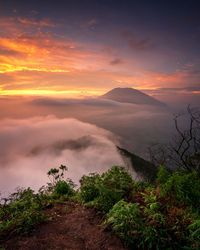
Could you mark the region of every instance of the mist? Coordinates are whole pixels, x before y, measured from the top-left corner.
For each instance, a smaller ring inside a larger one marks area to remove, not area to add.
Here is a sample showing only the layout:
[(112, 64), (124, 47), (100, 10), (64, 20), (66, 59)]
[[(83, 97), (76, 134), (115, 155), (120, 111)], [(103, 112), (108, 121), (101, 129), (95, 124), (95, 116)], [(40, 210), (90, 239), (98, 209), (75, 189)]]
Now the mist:
[(96, 126), (73, 119), (62, 119), (51, 116), (45, 117), (37, 117), (26, 119), (5, 119), (1, 121), (0, 128), (0, 189), (3, 196), (14, 191), (16, 187), (30, 187), (36, 190), (49, 181), (46, 174), (50, 168), (58, 167), (62, 164), (68, 167), (67, 177), (71, 178), (77, 184), (82, 175), (92, 172), (96, 172), (100, 173), (115, 165), (124, 165), (123, 161), (116, 148), (115, 144), (117, 144), (116, 140), (113, 134)]
[(152, 145), (159, 143), (168, 143), (170, 139), (175, 131), (173, 120), (173, 114), (175, 111), (168, 107), (163, 107), (157, 106), (125, 103), (121, 103), (114, 101), (96, 98), (75, 99), (57, 98), (41, 98), (27, 98), (21, 99), (17, 98), (3, 101), (0, 104), (2, 108), (0, 114), (0, 120), (6, 117), (20, 119), (24, 119), (36, 116), (54, 115), (59, 118), (74, 118), (80, 120), (80, 121), (89, 123), (105, 129), (113, 133), (117, 137), (120, 144), (128, 150), (143, 157), (148, 158), (147, 149)]
[(102, 172), (114, 165), (124, 165), (124, 161), (116, 150), (116, 146), (122, 147), (148, 160), (149, 158), (148, 148), (156, 144), (167, 144), (173, 136), (175, 132), (173, 117), (173, 111), (169, 107), (124, 103), (120, 103), (115, 101), (95, 98), (75, 99), (45, 98), (23, 98), (13, 97), (11, 98), (2, 98), (0, 104), (0, 167), (1, 171), (0, 180), (0, 188), (1, 192), (13, 191), (18, 186), (30, 186), (36, 190), (48, 181), (46, 173), (51, 168), (58, 167), (62, 164), (69, 168), (68, 177), (73, 179), (77, 183), (83, 174), (91, 172)]

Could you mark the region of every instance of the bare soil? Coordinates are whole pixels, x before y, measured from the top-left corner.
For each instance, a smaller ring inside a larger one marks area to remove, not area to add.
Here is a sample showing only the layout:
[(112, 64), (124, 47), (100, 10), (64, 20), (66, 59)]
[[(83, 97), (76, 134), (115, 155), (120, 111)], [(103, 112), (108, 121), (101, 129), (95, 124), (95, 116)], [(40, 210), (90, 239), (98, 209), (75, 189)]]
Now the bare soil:
[(128, 249), (123, 244), (119, 238), (111, 233), (112, 232), (105, 231), (99, 226), (102, 221), (102, 217), (96, 214), (93, 209), (84, 209), (81, 205), (77, 204), (71, 202), (66, 204), (62, 203), (57, 203), (54, 207), (47, 210), (47, 214), (50, 216), (47, 222), (36, 227), (29, 235), (23, 236), (16, 236), (9, 239), (3, 243), (1, 247), (2, 247), (6, 250), (46, 250), (69, 249), (84, 250), (88, 249), (95, 250), (123, 250)]

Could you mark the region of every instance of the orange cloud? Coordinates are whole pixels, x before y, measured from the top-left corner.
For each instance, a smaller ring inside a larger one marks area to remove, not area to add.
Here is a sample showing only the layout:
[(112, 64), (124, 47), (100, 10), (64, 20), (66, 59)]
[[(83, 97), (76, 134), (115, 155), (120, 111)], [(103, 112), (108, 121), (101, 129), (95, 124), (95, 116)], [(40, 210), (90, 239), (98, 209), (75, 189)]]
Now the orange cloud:
[[(1, 87), (5, 91), (12, 86), (13, 90), (18, 87), (22, 90), (21, 94), (30, 93), (23, 88), (35, 88), (37, 85), (37, 92), (39, 87), (42, 92), (43, 84), (51, 85), (51, 89), (54, 83), (56, 88), (60, 85), (66, 87), (66, 74), (73, 71), (73, 74), (70, 74), (71, 79), (67, 79), (67, 86), (74, 84), (74, 77), (76, 80), (76, 84), (80, 81), (84, 81), (77, 76), (78, 70), (83, 70), (87, 71), (89, 67), (91, 71), (95, 71), (99, 69), (99, 65), (101, 65), (104, 60), (104, 56), (91, 46), (87, 44), (86, 45), (79, 42), (75, 42), (68, 38), (59, 36), (50, 32), (41, 32), (34, 28), (44, 25), (44, 26), (53, 27), (52, 23), (48, 20), (42, 20), (37, 22), (33, 19), (27, 19), (19, 17), (20, 18), (14, 18), (2, 19), (3, 23), (8, 27), (7, 33), (0, 36), (0, 75), (4, 75), (4, 83), (6, 78), (9, 78), (6, 84)], [(39, 72), (49, 73), (49, 77), (45, 73), (45, 77), (39, 78), (36, 72), (41, 73)], [(27, 24), (28, 25), (34, 26), (33, 30), (26, 31)], [(24, 79), (24, 72), (26, 72), (26, 76)], [(58, 77), (57, 73), (62, 74)], [(52, 84), (52, 78), (55, 79)], [(12, 80), (10, 77), (12, 73)], [(11, 28), (12, 32), (8, 29)], [(78, 86), (74, 86), (75, 89)]]
[(90, 60), (95, 57), (97, 58), (98, 56), (93, 55), (86, 51), (77, 43), (63, 41), (55, 39), (54, 37), (48, 34), (40, 33), (36, 35), (19, 35), (14, 38), (0, 38), (0, 47), (5, 49), (4, 51), (0, 51), (0, 73), (15, 72), (13, 71), (27, 70), (53, 72), (68, 72), (72, 69), (81, 67), (85, 64), (87, 66)]
[(30, 19), (26, 18), (19, 17), (18, 16), (17, 21), (23, 24), (29, 25), (44, 26), (53, 27), (57, 26), (48, 19), (43, 19), (39, 21), (36, 21), (35, 18), (28, 18)]
[[(176, 70), (171, 73), (165, 73), (154, 71), (147, 71), (142, 68), (142, 61), (137, 64), (134, 59), (123, 58), (116, 50), (112, 51), (104, 51), (100, 45), (85, 43), (78, 41), (74, 41), (68, 37), (56, 35), (54, 32), (55, 25), (50, 20), (44, 19), (38, 21), (32, 18), (0, 18), (0, 81), (0, 95), (83, 95), (94, 95), (101, 94), (114, 87), (131, 87), (141, 89), (154, 89), (163, 87), (186, 86), (188, 79), (192, 79), (198, 76), (199, 72), (192, 70)], [(91, 25), (96, 23), (96, 20), (90, 19)], [(45, 27), (45, 31), (41, 31), (41, 27)], [(117, 67), (112, 66), (117, 64)]]
[(37, 20), (33, 18), (12, 17), (8, 18), (0, 18), (0, 28), (2, 28), (0, 35), (0, 74), (21, 71), (33, 71), (56, 72), (66, 72), (66, 73), (75, 69), (85, 69), (89, 67), (93, 69), (97, 68), (98, 62), (101, 63), (103, 56), (95, 50), (90, 45), (81, 43), (76, 41), (72, 41), (69, 37), (63, 37), (55, 34), (54, 30), (42, 32), (40, 28), (45, 26), (51, 29), (57, 26), (48, 19)]
[(174, 83), (172, 84), (176, 83), (179, 83), (180, 81), (181, 76), (177, 72), (173, 73), (169, 74), (171, 73), (167, 73), (152, 71), (154, 72), (149, 72), (149, 77), (157, 83), (163, 84), (164, 83), (169, 83), (167, 84)]

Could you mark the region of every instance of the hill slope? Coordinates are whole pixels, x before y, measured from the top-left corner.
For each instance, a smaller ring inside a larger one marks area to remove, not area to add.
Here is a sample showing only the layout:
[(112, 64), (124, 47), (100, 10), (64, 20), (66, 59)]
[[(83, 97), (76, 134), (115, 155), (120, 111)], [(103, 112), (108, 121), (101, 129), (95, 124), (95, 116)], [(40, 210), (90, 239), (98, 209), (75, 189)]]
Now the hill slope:
[(100, 97), (100, 98), (113, 100), (119, 102), (126, 103), (141, 104), (152, 105), (161, 106), (165, 106), (167, 105), (157, 100), (152, 97), (147, 95), (140, 91), (132, 88), (115, 88)]
[[(157, 167), (150, 162), (132, 153), (131, 153), (125, 149), (121, 148), (122, 147), (117, 146), (117, 148), (119, 152), (123, 158), (125, 157), (130, 160), (131, 164), (131, 167), (137, 176), (139, 180), (143, 180), (151, 182), (155, 182), (154, 181), (157, 175), (158, 169)], [(128, 171), (132, 172), (131, 169)], [(137, 181), (137, 178), (136, 179)]]

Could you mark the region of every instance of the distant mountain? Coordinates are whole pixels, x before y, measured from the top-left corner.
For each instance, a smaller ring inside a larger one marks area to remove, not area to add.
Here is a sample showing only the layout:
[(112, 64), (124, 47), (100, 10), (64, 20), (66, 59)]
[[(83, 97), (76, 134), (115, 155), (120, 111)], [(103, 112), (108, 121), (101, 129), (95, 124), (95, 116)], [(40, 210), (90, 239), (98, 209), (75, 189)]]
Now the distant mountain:
[(159, 101), (148, 95), (147, 95), (140, 91), (132, 88), (115, 88), (100, 97), (100, 98), (113, 100), (119, 102), (126, 103), (141, 104), (152, 105), (161, 106), (165, 106), (167, 105)]

